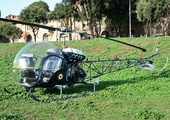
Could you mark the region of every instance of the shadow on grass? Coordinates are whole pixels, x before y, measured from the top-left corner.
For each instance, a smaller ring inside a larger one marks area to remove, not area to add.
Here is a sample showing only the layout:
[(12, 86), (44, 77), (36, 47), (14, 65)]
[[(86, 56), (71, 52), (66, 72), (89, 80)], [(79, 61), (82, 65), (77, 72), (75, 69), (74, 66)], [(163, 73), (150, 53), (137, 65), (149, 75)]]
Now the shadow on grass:
[[(72, 88), (67, 87), (62, 89), (62, 99), (60, 95), (60, 90), (56, 88), (50, 88), (40, 89), (37, 91), (39, 95), (37, 96), (41, 96), (40, 98), (44, 96), (48, 95), (51, 97), (45, 100), (39, 100), (36, 96), (36, 94), (34, 97), (34, 93), (31, 93), (30, 96), (32, 98), (36, 101), (41, 102), (49, 102), (59, 100), (65, 100), (75, 98), (85, 97), (89, 95), (94, 92), (94, 85), (92, 84), (77, 84)], [(108, 87), (113, 86), (117, 86), (125, 84), (134, 84), (138, 83), (142, 81), (146, 81), (151, 80), (149, 81), (154, 81), (159, 78), (168, 78), (169, 76), (170, 70), (166, 71), (164, 71), (160, 73), (154, 73), (146, 76), (136, 77), (135, 76), (132, 78), (127, 79), (127, 78), (119, 80), (112, 80), (100, 81), (99, 85), (96, 85), (96, 87), (95, 91), (101, 91), (107, 88)]]
[[(128, 80), (128, 79), (114, 80), (100, 81), (99, 85), (96, 85), (96, 92), (102, 90), (103, 90), (108, 87), (111, 86), (117, 86), (125, 84), (134, 84), (138, 83), (142, 81), (151, 80), (155, 80), (159, 78), (168, 78), (170, 73), (170, 70), (166, 71), (164, 71), (158, 74), (159, 73), (154, 73), (149, 76), (134, 77), (134, 78)], [(93, 84), (78, 84), (76, 85), (72, 88), (67, 88), (69, 87), (63, 88), (63, 94), (67, 95), (71, 95), (76, 93), (77, 94), (83, 94), (81, 95), (88, 93), (90, 93), (94, 91), (94, 87)], [(52, 94), (59, 95), (60, 93), (59, 89), (55, 88), (48, 88), (43, 91), (44, 94)]]

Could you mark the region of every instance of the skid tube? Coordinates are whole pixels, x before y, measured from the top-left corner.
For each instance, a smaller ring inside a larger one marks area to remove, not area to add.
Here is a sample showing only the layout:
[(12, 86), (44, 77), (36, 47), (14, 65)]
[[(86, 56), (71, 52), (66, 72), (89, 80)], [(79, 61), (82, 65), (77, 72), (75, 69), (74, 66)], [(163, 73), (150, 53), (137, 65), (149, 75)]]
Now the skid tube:
[[(93, 90), (94, 94), (96, 91), (96, 87), (99, 83), (99, 79), (96, 75), (96, 77), (94, 77), (94, 82), (85, 82), (82, 84), (92, 84), (93, 86)], [(56, 85), (54, 86), (60, 90), (60, 95), (59, 99), (63, 99), (63, 88), (65, 88), (65, 86), (63, 85)]]

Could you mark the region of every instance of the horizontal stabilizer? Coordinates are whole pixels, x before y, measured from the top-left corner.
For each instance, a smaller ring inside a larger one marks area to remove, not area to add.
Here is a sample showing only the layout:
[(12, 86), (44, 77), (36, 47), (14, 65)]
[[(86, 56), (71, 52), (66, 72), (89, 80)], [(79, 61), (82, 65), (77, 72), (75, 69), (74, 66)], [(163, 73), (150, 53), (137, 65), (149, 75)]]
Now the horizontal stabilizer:
[(154, 70), (154, 66), (148, 62), (145, 63), (137, 66), (138, 68), (150, 70)]

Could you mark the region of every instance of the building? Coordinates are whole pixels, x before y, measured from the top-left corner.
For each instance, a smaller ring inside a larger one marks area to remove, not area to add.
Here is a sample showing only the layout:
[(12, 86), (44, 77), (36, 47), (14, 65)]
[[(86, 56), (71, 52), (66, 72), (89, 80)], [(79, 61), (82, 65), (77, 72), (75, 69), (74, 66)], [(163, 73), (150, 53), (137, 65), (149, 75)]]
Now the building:
[[(69, 32), (66, 30), (68, 29), (62, 26), (66, 26), (65, 25), (63, 21), (48, 21), (48, 23), (43, 25), (52, 26), (58, 28), (60, 28), (64, 31), (51, 31), (46, 29), (40, 28), (36, 37), (36, 40), (39, 41), (60, 41), (67, 40), (65, 41), (72, 40), (90, 39), (90, 36), (88, 36), (84, 33), (89, 33), (90, 35), (90, 31), (87, 25), (87, 21), (83, 21), (83, 23), (78, 21), (74, 21), (72, 18), (70, 23), (71, 24), (69, 24), (74, 32)], [(31, 27), (28, 25), (17, 24), (15, 25), (23, 31), (22, 37), (20, 39), (16, 39), (15, 42), (27, 42), (34, 41), (34, 36)], [(144, 24), (132, 24), (132, 36), (137, 37), (141, 36), (145, 36)], [(117, 37), (113, 35), (113, 30), (115, 28), (111, 26), (107, 26), (104, 22), (104, 18), (102, 23), (100, 35), (103, 36), (110, 36)], [(152, 27), (150, 31), (150, 35), (155, 35), (153, 36), (162, 35), (161, 29), (164, 29), (161, 27), (156, 27), (156, 25), (152, 25)], [(128, 25), (120, 30), (120, 37), (128, 37), (129, 33)], [(19, 20), (19, 16), (14, 15), (10, 14), (5, 18), (10, 19)]]

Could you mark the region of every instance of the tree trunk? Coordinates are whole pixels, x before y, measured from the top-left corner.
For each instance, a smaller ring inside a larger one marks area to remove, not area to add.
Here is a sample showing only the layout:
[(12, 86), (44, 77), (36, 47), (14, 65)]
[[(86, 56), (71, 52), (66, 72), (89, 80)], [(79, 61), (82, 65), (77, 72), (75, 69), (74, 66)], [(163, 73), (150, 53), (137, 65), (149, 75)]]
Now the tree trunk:
[(38, 33), (39, 29), (38, 27), (32, 27), (32, 31), (34, 36), (34, 40), (36, 43), (36, 37)]
[(36, 43), (36, 35), (34, 33), (34, 40)]
[(90, 23), (89, 25), (89, 29), (91, 33), (92, 38), (95, 38), (94, 31), (93, 32), (93, 27)]
[(149, 20), (146, 21), (145, 32), (147, 38), (148, 36), (148, 30)]

